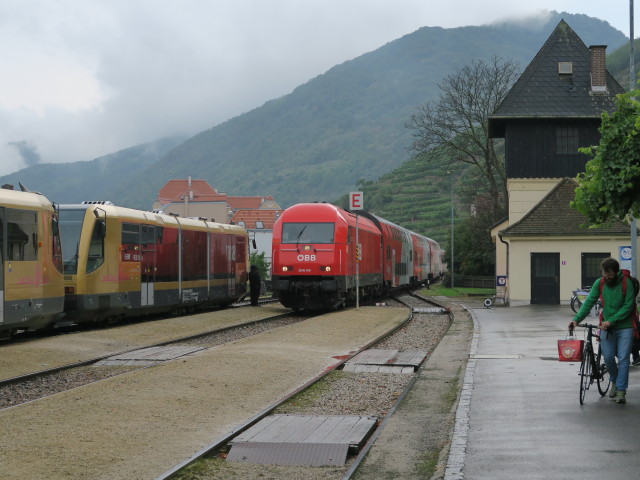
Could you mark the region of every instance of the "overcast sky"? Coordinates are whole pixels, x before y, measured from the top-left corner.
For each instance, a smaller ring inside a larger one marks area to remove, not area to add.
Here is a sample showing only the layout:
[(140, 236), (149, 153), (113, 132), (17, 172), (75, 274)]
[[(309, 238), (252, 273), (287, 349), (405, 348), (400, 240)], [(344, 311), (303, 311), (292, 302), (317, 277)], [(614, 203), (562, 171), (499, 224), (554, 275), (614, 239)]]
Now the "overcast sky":
[(543, 15), (546, 10), (586, 14), (606, 21), (629, 35), (629, 0), (541, 0), (525, 3), (518, 0), (465, 0), (451, 1), (415, 0), (0, 0), (0, 174), (10, 173), (33, 163), (88, 160), (173, 133), (192, 135), (281, 96), (337, 64), (356, 57), (425, 26), (453, 27), (484, 24), (531, 15)]

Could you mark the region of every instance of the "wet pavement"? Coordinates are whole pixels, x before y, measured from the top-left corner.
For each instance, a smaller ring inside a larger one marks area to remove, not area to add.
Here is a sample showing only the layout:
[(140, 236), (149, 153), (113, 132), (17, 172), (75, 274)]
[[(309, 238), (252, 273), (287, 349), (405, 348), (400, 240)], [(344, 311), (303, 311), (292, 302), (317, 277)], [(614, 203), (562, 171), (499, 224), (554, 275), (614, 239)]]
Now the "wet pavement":
[(584, 406), (579, 403), (579, 364), (557, 361), (557, 340), (564, 337), (573, 311), (567, 306), (532, 306), (486, 308), (468, 306), (474, 320), (475, 330), (460, 403), (457, 412), (457, 422), (445, 479), (582, 479), (625, 479), (637, 477), (640, 470), (640, 366), (631, 368), (626, 404), (617, 404), (607, 396), (601, 397), (595, 384), (587, 391)]

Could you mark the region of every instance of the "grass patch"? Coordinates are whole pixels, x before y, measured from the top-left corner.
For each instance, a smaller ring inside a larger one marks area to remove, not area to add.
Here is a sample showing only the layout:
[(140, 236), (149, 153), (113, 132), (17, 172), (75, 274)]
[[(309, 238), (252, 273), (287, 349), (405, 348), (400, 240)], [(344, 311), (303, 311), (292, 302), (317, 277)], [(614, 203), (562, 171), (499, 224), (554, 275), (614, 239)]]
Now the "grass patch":
[(496, 291), (495, 288), (473, 288), (457, 287), (453, 288), (449, 287), (444, 287), (441, 283), (431, 285), (429, 289), (422, 289), (419, 293), (424, 296), (439, 296), (454, 297), (477, 296), (481, 296), (483, 295), (489, 297), (495, 295)]
[(421, 456), (420, 460), (415, 466), (415, 471), (419, 478), (431, 479), (434, 474), (438, 465), (439, 458), (440, 452), (438, 449), (430, 449), (426, 451)]
[(176, 473), (172, 478), (176, 480), (205, 480), (211, 477), (212, 474), (222, 472), (225, 468), (229, 468), (225, 464), (225, 460), (216, 456), (211, 456), (209, 457), (204, 457), (193, 464)]
[(459, 368), (455, 376), (451, 380), (449, 385), (449, 389), (444, 393), (442, 397), (443, 403), (443, 408), (442, 413), (446, 413), (450, 412), (456, 402), (457, 401), (460, 389), (458, 384), (460, 379), (461, 368)]

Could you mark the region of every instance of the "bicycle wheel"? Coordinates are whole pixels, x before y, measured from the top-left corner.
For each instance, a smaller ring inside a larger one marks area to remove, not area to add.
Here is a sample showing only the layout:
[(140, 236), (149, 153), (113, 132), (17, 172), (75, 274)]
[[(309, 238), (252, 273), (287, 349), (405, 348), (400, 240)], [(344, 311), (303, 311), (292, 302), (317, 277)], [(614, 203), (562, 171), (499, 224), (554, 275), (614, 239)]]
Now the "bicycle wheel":
[(571, 299), (571, 308), (575, 314), (576, 313), (577, 313), (582, 305), (582, 303), (578, 297), (577, 296), (573, 296)]
[(580, 404), (583, 404), (586, 392), (589, 388), (591, 381), (591, 376), (593, 353), (589, 347), (590, 343), (586, 343), (583, 352), (583, 356), (580, 367)]
[(602, 355), (600, 346), (599, 345), (597, 354), (595, 357), (597, 367), (598, 365), (597, 380), (597, 384), (599, 392), (602, 396), (606, 395), (610, 387), (610, 376)]

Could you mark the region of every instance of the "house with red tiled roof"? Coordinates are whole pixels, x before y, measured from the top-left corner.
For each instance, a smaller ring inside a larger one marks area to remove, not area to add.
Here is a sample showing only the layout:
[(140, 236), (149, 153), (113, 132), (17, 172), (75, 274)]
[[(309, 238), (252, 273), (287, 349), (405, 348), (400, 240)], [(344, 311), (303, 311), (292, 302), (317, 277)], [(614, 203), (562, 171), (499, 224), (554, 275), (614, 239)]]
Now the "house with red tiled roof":
[(216, 222), (229, 223), (229, 209), (227, 195), (223, 193), (219, 193), (204, 180), (188, 178), (189, 179), (176, 179), (168, 181), (159, 191), (157, 199), (152, 208), (154, 210), (160, 210), (183, 217), (194, 217), (211, 219)]
[(161, 210), (167, 213), (172, 213), (184, 217), (198, 217), (210, 219), (222, 223), (230, 223), (235, 213), (240, 209), (251, 210), (282, 210), (271, 195), (265, 196), (229, 196), (225, 193), (219, 192), (208, 184), (207, 180), (187, 178), (188, 179), (173, 179), (166, 183), (160, 190), (152, 208), (154, 210)]

